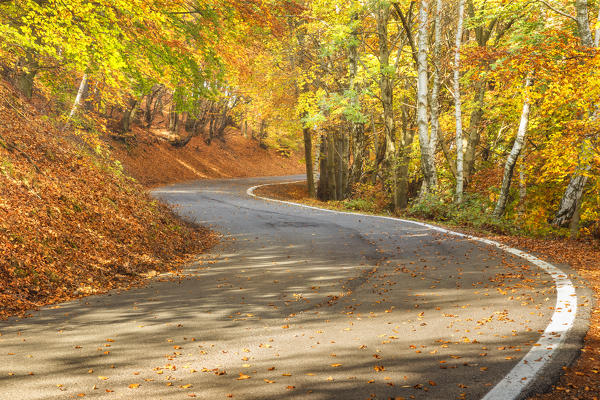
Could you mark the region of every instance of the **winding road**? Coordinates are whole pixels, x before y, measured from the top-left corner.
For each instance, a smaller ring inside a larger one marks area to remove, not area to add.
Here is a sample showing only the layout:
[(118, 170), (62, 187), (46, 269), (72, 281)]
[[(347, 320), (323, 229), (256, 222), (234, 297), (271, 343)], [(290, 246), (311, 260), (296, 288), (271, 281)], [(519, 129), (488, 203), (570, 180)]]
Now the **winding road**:
[(182, 216), (223, 233), (223, 243), (177, 277), (164, 276), (139, 289), (93, 297), (40, 310), (32, 318), (0, 322), (0, 400), (93, 398), (120, 399), (305, 399), (462, 399), (512, 399), (536, 389), (560, 369), (558, 364), (577, 353), (579, 336), (571, 334), (575, 316), (581, 309), (569, 280), (562, 272), (541, 266), (497, 247), (410, 222), (352, 214), (337, 213), (257, 199), (246, 193), (251, 186), (294, 180), (294, 176), (196, 182), (157, 189), (152, 194), (176, 206)]

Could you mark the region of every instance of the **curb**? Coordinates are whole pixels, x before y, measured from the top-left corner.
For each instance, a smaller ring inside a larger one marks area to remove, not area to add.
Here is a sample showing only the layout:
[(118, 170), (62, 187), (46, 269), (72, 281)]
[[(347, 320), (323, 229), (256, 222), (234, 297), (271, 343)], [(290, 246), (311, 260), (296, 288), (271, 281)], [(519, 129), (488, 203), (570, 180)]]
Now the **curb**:
[[(562, 366), (569, 365), (579, 356), (583, 341), (588, 329), (591, 307), (583, 308), (578, 306), (576, 290), (572, 282), (563, 270), (530, 254), (494, 241), (452, 231), (425, 223), (390, 217), (331, 210), (288, 201), (272, 199), (256, 195), (254, 191), (261, 187), (303, 182), (304, 180), (257, 185), (248, 189), (246, 193), (252, 197), (266, 201), (296, 206), (336, 214), (357, 215), (372, 218), (390, 220), (420, 226), (431, 230), (493, 246), (524, 259), (540, 268), (552, 277), (556, 286), (556, 303), (550, 323), (534, 346), (502, 380), (484, 396), (482, 400), (522, 400), (533, 394), (547, 392), (562, 373)], [(589, 294), (589, 288), (583, 291)]]

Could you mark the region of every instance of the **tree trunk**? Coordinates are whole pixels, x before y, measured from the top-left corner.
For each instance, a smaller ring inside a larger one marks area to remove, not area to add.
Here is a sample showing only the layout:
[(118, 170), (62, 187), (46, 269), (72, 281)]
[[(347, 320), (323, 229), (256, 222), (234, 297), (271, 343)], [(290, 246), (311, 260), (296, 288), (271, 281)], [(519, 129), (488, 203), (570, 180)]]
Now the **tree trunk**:
[(335, 171), (336, 193), (336, 200), (342, 200), (343, 184), (343, 170), (342, 147), (342, 139), (339, 134), (334, 136), (335, 156), (334, 161), (335, 159), (334, 167)]
[(390, 52), (388, 40), (388, 24), (390, 16), (390, 4), (384, 5), (380, 5), (377, 11), (377, 27), (379, 47), (380, 77), (379, 83), (381, 94), (381, 99), (383, 110), (384, 130), (385, 144), (383, 162), (386, 170), (387, 182), (392, 192), (394, 209), (398, 209), (401, 205), (397, 196), (398, 192), (397, 171), (395, 137), (395, 126), (393, 105), (394, 101), (393, 92), (393, 75), (390, 71)]
[(453, 159), (451, 154), (450, 153), (450, 149), (445, 139), (443, 134), (440, 134), (439, 138), (439, 142), (441, 146), (444, 155), (449, 167), (451, 173), (452, 173), (455, 179), (457, 175), (456, 164), (456, 163)]
[(520, 124), (514, 144), (505, 165), (503, 180), (500, 193), (493, 215), (497, 217), (501, 217), (504, 214), (509, 195), (510, 188), (512, 180), (513, 171), (524, 144), (529, 122), (529, 118), (531, 106), (528, 90), (533, 84), (533, 75), (531, 72), (526, 79), (525, 90), (525, 96)]
[(327, 165), (328, 165), (327, 138), (325, 135), (321, 135), (320, 139), (319, 152), (319, 168), (320, 174), (317, 195), (319, 200), (326, 201), (330, 199), (329, 190), (329, 179)]
[(599, 7), (597, 19), (596, 26), (594, 41), (594, 47), (599, 47), (600, 43), (600, 7)]
[(243, 137), (247, 139), (248, 137), (248, 124), (247, 120), (244, 120), (241, 125), (241, 132)]
[[(397, 199), (397, 210), (403, 210), (408, 206), (409, 194), (408, 188), (409, 182), (409, 169), (411, 158), (411, 147), (414, 140), (414, 125), (411, 124), (412, 118), (408, 116), (407, 106), (402, 106), (402, 137), (397, 157), (399, 161), (399, 164), (396, 171), (397, 177), (397, 182), (395, 198)], [(408, 99), (404, 99), (405, 104), (408, 104)]]
[(563, 227), (568, 225), (575, 213), (577, 204), (582, 201), (582, 195), (588, 179), (583, 173), (589, 171), (589, 165), (586, 169), (581, 169), (573, 175), (566, 189), (561, 201), (559, 209), (552, 222), (554, 225)]
[(157, 85), (152, 91), (152, 92), (147, 98), (146, 103), (145, 120), (147, 129), (150, 129), (158, 111), (162, 111), (162, 103), (163, 91), (164, 87), (161, 85)]
[(581, 41), (582, 45), (590, 48), (594, 46), (594, 40), (590, 28), (589, 21), (588, 0), (575, 0), (575, 6), (577, 15), (576, 16), (576, 20)]
[(461, 204), (463, 199), (464, 173), (463, 161), (464, 157), (463, 148), (462, 117), (462, 103), (460, 89), (460, 55), (463, 31), (464, 9), (464, 0), (459, 0), (458, 9), (458, 20), (455, 45), (454, 70), (454, 80), (453, 85), (455, 105), (456, 135), (457, 154), (456, 199), (457, 204)]
[[(364, 166), (365, 139), (364, 130), (364, 123), (360, 123), (356, 121), (349, 121), (350, 125), (350, 132), (352, 144), (352, 149), (353, 161), (349, 175), (346, 191), (351, 190), (353, 185), (359, 182), (362, 178)], [(351, 104), (354, 109), (358, 109), (360, 105), (358, 97), (358, 93), (356, 81), (358, 73), (358, 63), (359, 59), (358, 50), (358, 46), (359, 40), (357, 27), (355, 27), (351, 35), (351, 41), (349, 47), (349, 90), (351, 94)], [(354, 23), (358, 22), (358, 13), (352, 17)], [(347, 196), (349, 193), (345, 193)]]
[(310, 198), (315, 198), (315, 191), (314, 172), (313, 168), (312, 143), (312, 135), (309, 128), (305, 127), (303, 130), (305, 154), (307, 181), (308, 193)]
[[(584, 139), (579, 156), (579, 164), (568, 185), (564, 193), (558, 210), (552, 223), (558, 226), (567, 226), (575, 214), (578, 204), (582, 203), (583, 192), (587, 181), (585, 174), (591, 167), (589, 164), (590, 144), (587, 139)], [(576, 19), (580, 38), (583, 46), (587, 47), (591, 47), (597, 44), (600, 40), (599, 34), (600, 28), (597, 29), (595, 40), (593, 39), (589, 24), (588, 7), (587, 0), (576, 0), (575, 4), (577, 15)], [(598, 115), (597, 110), (591, 118), (597, 119)]]
[(435, 164), (435, 158), (440, 130), (439, 118), (440, 114), (439, 95), (441, 83), (440, 82), (440, 71), (441, 43), (442, 37), (441, 16), (443, 7), (442, 0), (436, 0), (435, 28), (434, 35), (433, 64), (434, 65), (432, 90), (431, 99), (431, 118), (430, 149), (430, 153)]
[(487, 82), (484, 80), (479, 83), (476, 87), (476, 101), (475, 108), (471, 113), (466, 147), (464, 150), (464, 163), (463, 172), (465, 185), (468, 185), (475, 168), (475, 160), (477, 147), (479, 146), (480, 140), (480, 125), (483, 114), (483, 110), (485, 99), (485, 95), (487, 88)]
[(524, 153), (521, 157), (521, 162), (519, 170), (519, 215), (522, 217), (525, 213), (525, 203), (527, 195), (527, 184), (524, 165), (525, 158)]
[(570, 223), (570, 238), (574, 240), (578, 238), (579, 234), (579, 224), (580, 220), (581, 204), (581, 199), (579, 199), (576, 204), (574, 213)]
[(172, 105), (169, 114), (169, 131), (172, 133), (176, 133), (178, 129), (179, 121), (179, 114), (176, 112), (175, 105)]
[(77, 95), (75, 99), (72, 107), (66, 122), (62, 129), (63, 131), (67, 129), (69, 125), (71, 120), (76, 114), (80, 107), (83, 100), (86, 95), (88, 87), (88, 79), (87, 74), (84, 74), (80, 83)]
[(424, 184), (423, 188), (425, 192), (431, 192), (435, 191), (437, 184), (437, 173), (431, 152), (429, 136), (428, 99), (428, 62), (427, 58), (428, 48), (428, 22), (429, 4), (428, 0), (421, 0), (419, 12), (419, 31), (418, 48), (417, 67), (418, 71), (417, 100), (417, 119), (419, 140), (421, 152), (421, 165), (424, 178)]
[(337, 200), (337, 184), (336, 163), (335, 138), (333, 134), (330, 131), (327, 135), (328, 147), (327, 151), (328, 155), (327, 159), (328, 181), (328, 192), (330, 196), (329, 200)]
[(131, 99), (130, 102), (129, 107), (125, 109), (120, 124), (122, 133), (125, 133), (131, 131), (131, 123), (137, 112), (139, 101), (135, 99)]
[(15, 69), (12, 74), (12, 81), (19, 92), (23, 94), (28, 100), (32, 98), (35, 78), (38, 72), (39, 65), (31, 51), (27, 51), (26, 56), (20, 58)]
[(266, 136), (266, 132), (267, 126), (266, 122), (264, 119), (261, 121), (260, 128), (258, 138), (259, 143), (259, 147), (263, 148), (264, 146), (263, 141)]

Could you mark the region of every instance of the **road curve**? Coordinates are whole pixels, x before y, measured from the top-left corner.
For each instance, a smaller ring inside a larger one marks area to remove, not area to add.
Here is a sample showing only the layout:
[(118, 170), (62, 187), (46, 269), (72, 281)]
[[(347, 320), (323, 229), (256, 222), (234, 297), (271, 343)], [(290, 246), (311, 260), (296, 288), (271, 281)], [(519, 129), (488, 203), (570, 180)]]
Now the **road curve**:
[[(495, 247), (408, 222), (310, 209), (252, 198), (245, 193), (250, 186), (292, 179), (288, 177), (208, 181), (170, 186), (153, 191), (155, 196), (175, 205), (182, 216), (222, 232), (225, 240), (215, 251), (188, 268), (184, 279), (153, 282), (144, 288), (48, 307), (23, 320), (10, 320), (0, 325), (0, 399), (59, 399), (80, 398), (135, 399), (180, 399), (193, 397), (207, 399), (276, 399), (285, 398), (330, 399), (407, 398), (426, 399), (482, 398), (509, 375), (535, 345), (554, 317), (558, 297), (554, 278), (538, 266)], [(577, 342), (562, 344), (575, 350)]]

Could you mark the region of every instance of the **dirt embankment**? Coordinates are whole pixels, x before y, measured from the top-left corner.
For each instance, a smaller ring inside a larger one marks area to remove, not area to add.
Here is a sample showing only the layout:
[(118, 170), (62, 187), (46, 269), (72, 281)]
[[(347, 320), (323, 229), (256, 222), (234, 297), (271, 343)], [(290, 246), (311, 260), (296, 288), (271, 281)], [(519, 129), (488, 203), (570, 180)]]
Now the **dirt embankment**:
[(184, 148), (174, 147), (156, 133), (137, 128), (133, 131), (135, 140), (125, 142), (112, 139), (109, 143), (113, 150), (113, 154), (123, 163), (126, 172), (148, 187), (193, 180), (262, 176), (272, 176), (298, 174), (306, 172), (299, 152), (292, 152), (289, 157), (284, 156), (272, 149), (266, 150), (260, 147), (257, 141), (241, 136), (240, 131), (232, 127), (226, 130), (224, 141), (216, 139), (208, 146), (202, 136), (194, 137)]
[(191, 257), (204, 251), (215, 243), (216, 237), (210, 231), (187, 225), (175, 217), (172, 212), (149, 197), (145, 189), (124, 175), (118, 164), (98, 143), (83, 143), (92, 137), (78, 137), (61, 132), (59, 123), (40, 113), (0, 80), (0, 202), (0, 319), (40, 306), (118, 288), (127, 288), (158, 272), (175, 270)]

